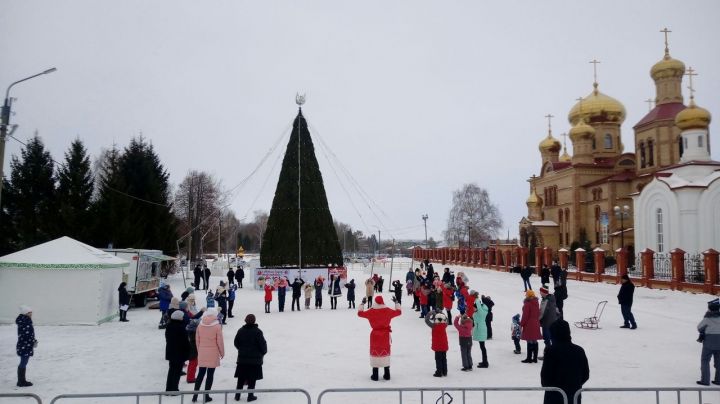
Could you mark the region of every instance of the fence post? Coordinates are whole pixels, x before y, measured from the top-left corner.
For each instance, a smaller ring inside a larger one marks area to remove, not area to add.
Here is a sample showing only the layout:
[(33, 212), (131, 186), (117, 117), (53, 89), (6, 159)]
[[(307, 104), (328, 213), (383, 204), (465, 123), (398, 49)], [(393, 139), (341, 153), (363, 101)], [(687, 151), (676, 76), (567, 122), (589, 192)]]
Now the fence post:
[(546, 246), (546, 247), (543, 248), (543, 261), (544, 265), (549, 267), (552, 265), (552, 261), (553, 253), (552, 248)]
[(519, 258), (520, 263), (519, 265), (523, 268), (529, 265), (528, 262), (528, 256), (529, 252), (527, 247), (521, 247), (520, 250), (520, 254)]
[(478, 252), (479, 258), (478, 257), (480, 267), (483, 268), (485, 267), (485, 251), (484, 249), (480, 249)]
[(568, 250), (564, 248), (562, 248), (558, 250), (558, 252), (559, 264), (561, 268), (566, 269), (567, 269), (568, 265)]
[(646, 248), (645, 250), (641, 252), (642, 278), (643, 283), (645, 287), (652, 288), (652, 284), (651, 281), (654, 277), (654, 256), (655, 252), (650, 248)]
[(575, 250), (576, 258), (576, 265), (578, 269), (576, 275), (576, 279), (579, 280), (581, 279), (581, 273), (584, 272), (585, 266), (585, 257), (586, 253), (584, 249), (583, 248), (579, 248)]
[(504, 252), (504, 256), (505, 272), (509, 272), (510, 270), (511, 251), (509, 250), (505, 250)]
[(671, 257), (672, 276), (671, 281), (671, 289), (678, 290), (682, 289), (680, 284), (685, 281), (684, 266), (685, 254), (686, 252), (679, 248), (677, 248), (670, 251)]
[(718, 282), (719, 260), (719, 252), (711, 248), (712, 249), (707, 250), (702, 253), (704, 257), (703, 259), (705, 275), (705, 284), (706, 292), (711, 294), (715, 294), (715, 286)]
[(623, 248), (618, 248), (616, 251), (616, 260), (617, 270), (616, 283), (620, 283), (620, 280), (623, 275), (627, 274), (627, 251)]
[(539, 275), (542, 267), (543, 257), (543, 248), (541, 247), (536, 247), (535, 250), (535, 261), (534, 263), (536, 271), (536, 274)]
[(605, 255), (605, 251), (598, 247), (593, 250), (594, 256), (594, 268), (595, 272), (594, 277), (596, 282), (600, 282), (602, 279), (602, 275), (604, 272)]

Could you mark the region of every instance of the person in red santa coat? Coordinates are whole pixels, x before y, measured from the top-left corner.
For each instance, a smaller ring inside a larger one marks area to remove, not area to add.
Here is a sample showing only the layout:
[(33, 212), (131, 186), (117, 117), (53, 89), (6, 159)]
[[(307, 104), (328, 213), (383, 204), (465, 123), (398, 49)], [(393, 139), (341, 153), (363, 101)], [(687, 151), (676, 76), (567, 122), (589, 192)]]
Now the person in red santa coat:
[(390, 324), (393, 318), (401, 315), (400, 305), (393, 296), (392, 300), (395, 304), (395, 310), (384, 305), (384, 301), (382, 296), (375, 296), (375, 305), (367, 310), (364, 309), (367, 302), (367, 298), (363, 298), (361, 305), (357, 312), (359, 317), (368, 319), (372, 330), (370, 334), (370, 361), (372, 369), (372, 374), (371, 379), (375, 381), (379, 380), (378, 368), (383, 366), (384, 372), (383, 379), (390, 380), (391, 329)]

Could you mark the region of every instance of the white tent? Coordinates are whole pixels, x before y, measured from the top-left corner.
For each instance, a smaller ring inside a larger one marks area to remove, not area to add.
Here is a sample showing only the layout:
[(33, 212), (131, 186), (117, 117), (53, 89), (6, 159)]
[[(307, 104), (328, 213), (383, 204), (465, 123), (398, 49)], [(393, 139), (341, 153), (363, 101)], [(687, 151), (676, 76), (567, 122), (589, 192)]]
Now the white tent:
[(118, 294), (117, 289), (122, 280), (123, 269), (130, 265), (127, 261), (75, 240), (68, 237), (62, 237), (0, 258), (0, 291), (4, 304), (0, 305), (0, 323), (14, 323), (20, 305), (29, 305), (33, 310), (33, 323), (40, 325), (96, 325), (112, 319), (118, 313)]

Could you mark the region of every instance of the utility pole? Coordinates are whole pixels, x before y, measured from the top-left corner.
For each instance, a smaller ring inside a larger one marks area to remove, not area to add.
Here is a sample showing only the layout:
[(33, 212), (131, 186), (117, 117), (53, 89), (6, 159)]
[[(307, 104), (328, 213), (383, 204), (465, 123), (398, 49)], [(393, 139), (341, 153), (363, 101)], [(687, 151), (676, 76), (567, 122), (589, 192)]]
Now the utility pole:
[(428, 216), (427, 214), (423, 214), (422, 217), (423, 222), (424, 220), (425, 236), (425, 248), (428, 248), (428, 244), (427, 229), (427, 222)]
[(379, 228), (378, 231), (378, 245), (377, 247), (378, 251), (378, 255), (380, 254), (381, 250), (381, 232)]

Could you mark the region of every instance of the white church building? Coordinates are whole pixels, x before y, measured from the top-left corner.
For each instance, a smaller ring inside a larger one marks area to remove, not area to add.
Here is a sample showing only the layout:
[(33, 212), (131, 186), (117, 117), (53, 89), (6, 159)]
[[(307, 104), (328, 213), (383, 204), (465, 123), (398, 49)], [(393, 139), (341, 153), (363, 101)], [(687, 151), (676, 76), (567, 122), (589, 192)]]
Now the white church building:
[(720, 162), (712, 161), (710, 156), (709, 125), (712, 117), (706, 109), (696, 106), (691, 95), (690, 106), (676, 115), (675, 124), (681, 131), (683, 151), (680, 163), (656, 173), (654, 179), (643, 188), (639, 194), (634, 195), (634, 223), (636, 250), (643, 251), (648, 248), (658, 253), (666, 254), (677, 247), (691, 254), (701, 253), (711, 248), (720, 251)]

